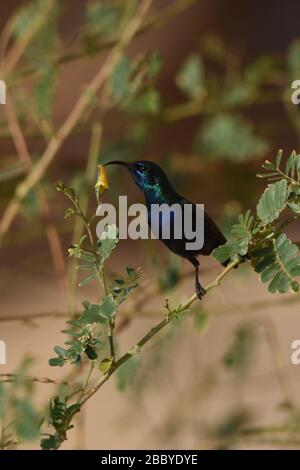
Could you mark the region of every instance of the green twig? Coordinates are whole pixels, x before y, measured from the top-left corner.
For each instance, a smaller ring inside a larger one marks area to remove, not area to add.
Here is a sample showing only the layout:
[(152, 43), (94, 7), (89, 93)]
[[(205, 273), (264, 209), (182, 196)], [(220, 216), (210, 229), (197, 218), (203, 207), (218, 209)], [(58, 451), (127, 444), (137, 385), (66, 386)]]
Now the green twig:
[[(95, 178), (97, 168), (97, 164), (101, 146), (102, 130), (102, 123), (96, 122), (93, 126), (89, 153), (85, 173), (85, 183), (87, 187), (92, 185)], [(77, 272), (73, 258), (70, 262), (68, 270), (69, 286), (69, 291), (70, 305), (72, 312), (74, 309), (75, 286), (76, 284)], [(75, 219), (72, 240), (72, 244), (74, 244), (81, 238), (84, 224), (81, 217), (76, 217)], [(88, 192), (86, 190), (80, 200), (81, 212), (86, 213), (89, 201)]]

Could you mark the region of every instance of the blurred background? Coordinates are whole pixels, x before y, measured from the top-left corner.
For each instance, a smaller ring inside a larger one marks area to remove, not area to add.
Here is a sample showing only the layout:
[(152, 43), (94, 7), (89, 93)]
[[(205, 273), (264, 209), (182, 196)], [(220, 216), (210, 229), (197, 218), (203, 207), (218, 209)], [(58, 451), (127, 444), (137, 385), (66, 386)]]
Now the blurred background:
[[(17, 370), (30, 376), (63, 379), (75, 366), (60, 369), (48, 366), (54, 345), (64, 343), (63, 330), (68, 316), (80, 311), (82, 301), (98, 302), (102, 294), (93, 283), (79, 289), (77, 273), (67, 251), (69, 246), (80, 239), (82, 228), (78, 222), (63, 217), (69, 203), (55, 190), (54, 183), (59, 179), (75, 189), (86, 209), (93, 215), (96, 208), (94, 189), (97, 164), (113, 160), (151, 159), (160, 163), (180, 192), (193, 201), (205, 204), (206, 209), (226, 235), (240, 213), (254, 208), (265, 185), (256, 175), (265, 159), (273, 160), (280, 147), (287, 157), (293, 149), (298, 150), (300, 131), (300, 109), (291, 103), (292, 81), (300, 78), (299, 1), (197, 0), (153, 1), (138, 33), (107, 77), (101, 90), (89, 95), (86, 105), (68, 134), (61, 136), (59, 130), (109, 55), (124, 30), (124, 18), (136, 2), (112, 1), (51, 0), (11, 1), (1, 6), (0, 77), (7, 83), (7, 105), (0, 105), (0, 209), (2, 214), (0, 260), (0, 337), (7, 345), (7, 365), (0, 365), (0, 375)], [(271, 295), (246, 262), (200, 303), (196, 302), (188, 316), (173, 324), (148, 346), (131, 370), (122, 369), (87, 404), (76, 420), (63, 449), (265, 448), (300, 447), (299, 401), (300, 367), (291, 364), (292, 342), (300, 337), (299, 294)], [(176, 306), (194, 292), (193, 271), (187, 263), (169, 254), (160, 242), (121, 240), (107, 264), (109, 279), (123, 272), (126, 266), (142, 267), (141, 286), (121, 308), (117, 318), (117, 350), (124, 353), (163, 316), (165, 298)], [(104, 202), (116, 202), (119, 195), (128, 193), (129, 203), (142, 202), (142, 196), (122, 168), (109, 168), (110, 190), (104, 194)], [(58, 147), (24, 197), (13, 199), (19, 207), (10, 221), (6, 209), (22, 182), (43, 157), (45, 150), (58, 134)], [(35, 383), (25, 387), (33, 407), (42, 407), (55, 392), (55, 385)], [(221, 269), (213, 259), (201, 259), (203, 284), (215, 278)], [(26, 439), (21, 447), (39, 448), (38, 441)], [(299, 224), (288, 233), (293, 240), (299, 241)]]

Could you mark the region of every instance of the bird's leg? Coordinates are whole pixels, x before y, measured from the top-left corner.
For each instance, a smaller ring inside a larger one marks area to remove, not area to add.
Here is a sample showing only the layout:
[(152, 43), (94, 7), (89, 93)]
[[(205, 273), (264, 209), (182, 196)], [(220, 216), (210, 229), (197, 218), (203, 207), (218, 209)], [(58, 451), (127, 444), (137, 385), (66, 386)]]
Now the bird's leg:
[(195, 287), (196, 293), (199, 299), (201, 300), (205, 294), (206, 292), (204, 288), (202, 286), (199, 280), (199, 266), (200, 264), (197, 258), (193, 257), (191, 258), (189, 258), (189, 260), (193, 265), (195, 268)]

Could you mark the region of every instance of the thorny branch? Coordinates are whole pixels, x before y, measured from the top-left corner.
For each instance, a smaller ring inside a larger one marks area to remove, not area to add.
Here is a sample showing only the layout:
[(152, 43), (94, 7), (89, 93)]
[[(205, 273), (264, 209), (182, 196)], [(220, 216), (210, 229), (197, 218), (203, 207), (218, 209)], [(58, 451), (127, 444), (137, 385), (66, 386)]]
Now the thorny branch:
[(10, 373), (1, 373), (0, 376), (0, 382), (13, 382), (18, 378), (22, 377), (26, 382), (36, 382), (45, 384), (62, 385), (69, 385), (69, 383), (68, 382), (63, 380), (53, 379), (46, 377), (28, 376), (18, 375)]

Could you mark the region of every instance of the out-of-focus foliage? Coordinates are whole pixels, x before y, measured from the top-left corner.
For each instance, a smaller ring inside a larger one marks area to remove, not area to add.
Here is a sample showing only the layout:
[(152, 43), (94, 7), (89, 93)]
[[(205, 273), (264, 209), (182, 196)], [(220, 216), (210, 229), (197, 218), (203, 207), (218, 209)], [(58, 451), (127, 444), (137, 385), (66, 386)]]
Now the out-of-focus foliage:
[(120, 367), (117, 374), (117, 387), (120, 392), (123, 392), (131, 383), (134, 377), (136, 371), (140, 364), (140, 358), (137, 356), (132, 356), (129, 360)]
[(90, 35), (104, 36), (109, 35), (114, 31), (120, 27), (120, 23), (124, 12), (124, 3), (112, 1), (100, 2), (94, 1), (87, 3), (86, 12), (87, 30)]
[[(32, 67), (35, 71), (35, 78), (32, 89), (32, 94), (29, 95), (30, 103), (25, 90), (17, 87), (14, 91), (14, 98), (19, 102), (24, 113), (24, 118), (26, 118), (26, 110), (30, 105), (30, 117), (33, 113), (36, 119), (44, 119), (49, 123), (51, 118), (54, 102), (58, 70), (55, 62), (59, 52), (60, 41), (58, 31), (58, 22), (61, 8), (58, 0), (51, 1), (51, 6), (44, 21), (36, 32), (25, 53), (28, 67)], [(45, 6), (43, 1), (37, 0), (30, 3), (22, 9), (13, 26), (13, 35), (18, 39), (27, 32), (42, 13)]]
[(225, 354), (223, 358), (223, 363), (226, 368), (233, 371), (239, 376), (245, 376), (250, 365), (251, 364), (253, 348), (254, 348), (254, 337), (253, 324), (243, 325), (236, 330), (234, 340), (228, 351)]
[(20, 364), (15, 373), (14, 378), (10, 385), (4, 385), (0, 380), (0, 420), (2, 430), (0, 440), (0, 449), (10, 448), (18, 444), (19, 442), (36, 440), (40, 434), (40, 426), (42, 419), (39, 411), (37, 410), (33, 400), (33, 385), (26, 376), (33, 360), (27, 357)]
[(243, 119), (237, 115), (219, 114), (208, 120), (196, 136), (196, 150), (213, 159), (217, 159), (222, 158), (236, 161), (250, 159), (254, 156), (259, 157), (266, 154), (268, 146), (264, 140), (254, 134), (251, 125)]
[(293, 42), (289, 48), (287, 60), (289, 69), (290, 75), (292, 79), (299, 79), (300, 67), (300, 43), (299, 39)]
[(195, 55), (190, 55), (187, 59), (183, 65), (181, 70), (177, 77), (177, 84), (184, 92), (191, 99), (195, 98), (199, 99), (204, 89), (203, 86), (204, 81), (203, 72), (204, 74), (203, 67), (200, 56)]

